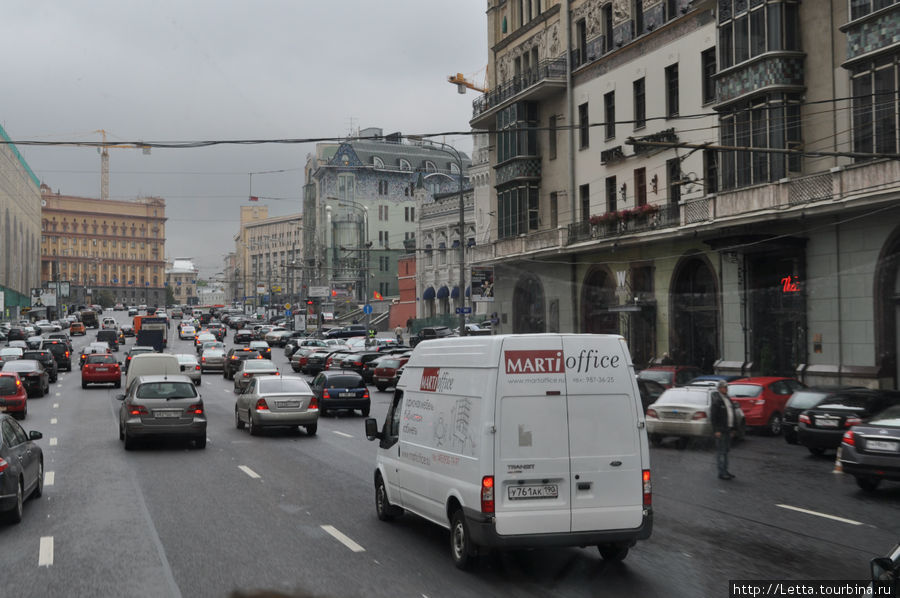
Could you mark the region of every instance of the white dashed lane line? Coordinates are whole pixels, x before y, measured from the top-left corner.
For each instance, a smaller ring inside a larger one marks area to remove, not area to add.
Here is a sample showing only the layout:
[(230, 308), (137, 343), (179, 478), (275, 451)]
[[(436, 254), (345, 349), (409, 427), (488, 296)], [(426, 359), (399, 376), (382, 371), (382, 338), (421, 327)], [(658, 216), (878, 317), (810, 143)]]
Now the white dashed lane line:
[(53, 564), (54, 556), (54, 539), (52, 536), (40, 537), (39, 557), (38, 566), (50, 566)]
[(334, 430), (333, 433), (340, 436), (348, 438), (352, 438), (354, 437), (350, 434), (345, 433), (341, 431)]
[(863, 523), (857, 521), (836, 516), (789, 505), (782, 504), (778, 504), (775, 506), (785, 509), (807, 514), (824, 518), (852, 525), (863, 525)]
[(353, 552), (363, 552), (365, 549), (331, 525), (322, 525), (321, 528), (348, 548)]
[(51, 425), (56, 424), (57, 424), (57, 418), (51, 418), (50, 423)]
[(58, 443), (58, 439), (54, 437), (49, 439), (49, 446), (57, 446)]
[(50, 486), (54, 485), (55, 479), (55, 471), (46, 471), (44, 474), (44, 486)]
[(262, 477), (246, 465), (241, 465), (237, 467), (251, 478), (255, 479), (259, 479)]

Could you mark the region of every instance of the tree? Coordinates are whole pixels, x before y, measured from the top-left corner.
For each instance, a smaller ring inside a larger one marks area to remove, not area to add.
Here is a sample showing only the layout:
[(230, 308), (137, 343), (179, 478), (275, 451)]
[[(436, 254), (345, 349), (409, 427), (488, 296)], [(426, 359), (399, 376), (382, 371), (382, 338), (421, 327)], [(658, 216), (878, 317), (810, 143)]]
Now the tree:
[(113, 307), (115, 303), (115, 298), (113, 294), (110, 290), (102, 289), (94, 292), (93, 297), (94, 301), (98, 304), (105, 308)]
[(165, 305), (168, 306), (175, 305), (175, 301), (174, 292), (170, 286), (165, 286)]

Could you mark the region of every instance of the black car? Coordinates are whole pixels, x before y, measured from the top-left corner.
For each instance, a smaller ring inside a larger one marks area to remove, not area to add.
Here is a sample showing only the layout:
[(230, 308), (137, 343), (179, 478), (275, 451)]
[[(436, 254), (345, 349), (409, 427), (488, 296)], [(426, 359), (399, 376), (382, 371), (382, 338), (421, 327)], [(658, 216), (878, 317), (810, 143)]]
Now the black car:
[(35, 360), (40, 362), (48, 372), (49, 380), (50, 383), (55, 383), (58, 378), (58, 364), (53, 354), (48, 350), (28, 350), (23, 353), (22, 359), (27, 360)]
[(868, 389), (857, 389), (840, 393), (815, 407), (804, 411), (799, 416), (799, 425), (797, 433), (798, 443), (806, 447), (813, 455), (822, 455), (825, 450), (837, 448), (841, 443), (845, 433), (854, 426), (865, 423), (873, 416), (889, 407), (900, 404), (900, 392)]
[(57, 371), (61, 369), (70, 372), (72, 371), (71, 352), (71, 345), (60, 339), (49, 339), (44, 341), (41, 346), (41, 350), (49, 351), (53, 356), (57, 364)]
[(414, 347), (422, 341), (448, 337), (453, 335), (453, 333), (447, 326), (438, 326), (436, 327), (429, 327), (423, 328), (416, 334), (411, 336), (409, 340), (410, 347)]
[(72, 343), (71, 339), (67, 333), (63, 332), (57, 332), (48, 334), (45, 340), (52, 340), (63, 341), (71, 353), (73, 350)]
[(867, 390), (863, 387), (851, 386), (824, 386), (822, 387), (813, 387), (797, 390), (786, 403), (783, 416), (783, 427), (785, 441), (789, 444), (797, 444), (797, 432), (799, 425), (799, 416), (802, 411), (813, 408), (834, 396), (850, 390)]
[(20, 340), (24, 341), (31, 335), (27, 329), (20, 327), (11, 327), (7, 332), (7, 341)]
[(360, 410), (363, 416), (367, 417), (370, 411), (370, 398), (368, 390), (361, 375), (352, 371), (331, 370), (320, 372), (309, 385), (318, 400), (320, 416), (325, 416), (331, 410), (339, 409)]
[(233, 380), (235, 374), (241, 367), (243, 361), (247, 359), (264, 359), (259, 351), (253, 350), (246, 347), (236, 347), (229, 350), (225, 357), (223, 368), (223, 378)]
[(365, 382), (372, 382), (372, 373), (375, 367), (370, 367), (370, 364), (381, 357), (385, 357), (385, 353), (374, 351), (366, 351), (347, 354), (340, 365), (342, 369), (354, 371), (362, 375)]
[(248, 329), (240, 329), (235, 332), (234, 337), (234, 344), (249, 344), (254, 338), (252, 330)]
[(126, 352), (125, 358), (123, 362), (123, 373), (127, 373), (128, 367), (132, 358), (139, 354), (146, 353), (151, 353), (156, 352), (155, 348), (151, 346), (145, 346), (135, 345), (130, 351)]
[(37, 498), (42, 495), (43, 487), (44, 466), (42, 450), (34, 441), (42, 438), (42, 433), (35, 431), (26, 432), (19, 423), (7, 414), (0, 414), (0, 462), (5, 466), (0, 471), (0, 512), (10, 523), (17, 523), (22, 520), (24, 502), (31, 497)]
[(659, 397), (666, 389), (664, 386), (652, 380), (637, 379), (643, 409), (646, 411), (647, 407), (656, 401)]
[(96, 338), (97, 342), (105, 342), (108, 344), (110, 351), (119, 352), (119, 334), (118, 330), (110, 329), (102, 329), (98, 331)]
[(327, 348), (317, 349), (308, 355), (306, 364), (302, 369), (303, 373), (311, 375), (317, 374), (325, 369), (325, 364), (329, 356), (336, 351), (341, 350), (334, 347), (325, 347)]
[(44, 397), (49, 391), (49, 374), (41, 363), (35, 360), (18, 359), (4, 363), (2, 371), (7, 372), (14, 372), (18, 374), (29, 396)]
[(367, 336), (367, 329), (365, 325), (359, 324), (352, 324), (339, 329), (332, 330), (325, 334), (325, 338), (349, 338), (363, 336)]

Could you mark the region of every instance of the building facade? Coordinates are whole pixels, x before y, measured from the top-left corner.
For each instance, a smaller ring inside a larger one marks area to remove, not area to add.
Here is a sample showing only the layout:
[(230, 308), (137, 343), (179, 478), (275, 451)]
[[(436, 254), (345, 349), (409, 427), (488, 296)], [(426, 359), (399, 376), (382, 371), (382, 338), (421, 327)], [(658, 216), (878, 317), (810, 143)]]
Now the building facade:
[[(299, 214), (274, 217), (268, 217), (266, 212), (262, 218), (245, 217), (242, 207), (242, 226), (236, 238), (236, 253), (239, 263), (243, 263), (243, 274), (237, 269), (234, 279), (239, 289), (246, 289), (246, 293), (238, 290), (238, 296), (248, 298), (247, 302), (259, 306), (263, 305), (282, 306), (286, 303), (296, 303), (295, 299), (304, 295), (300, 280), (301, 260), (303, 241), (302, 237), (303, 217)], [(257, 208), (244, 206), (248, 214)]]
[(541, 2), (490, 1), (488, 11), (490, 92), (474, 101), (472, 127), (493, 128), (490, 163), (494, 178), (489, 203), (474, 209), (497, 215), (488, 228), (491, 242), (475, 246), (475, 263), (495, 266), (495, 307), (505, 332), (571, 331), (622, 334), (628, 341), (636, 365), (644, 366), (668, 351), (680, 362), (723, 373), (793, 375), (809, 383), (846, 383), (896, 387), (898, 380), (898, 290), (897, 133), (897, 42), (883, 31), (897, 30), (900, 6), (892, 2), (697, 1), (667, 0)]
[(97, 294), (103, 294), (113, 301), (129, 304), (165, 305), (165, 200), (157, 197), (139, 198), (134, 201), (120, 201), (61, 195), (42, 184), (41, 247), (41, 282), (70, 281), (70, 304), (97, 302)]
[(41, 237), (41, 199), (40, 182), (1, 126), (0, 133), (6, 143), (0, 144), (0, 226), (3, 240), (3, 257), (0, 262), (0, 318), (15, 318), (21, 308), (31, 306), (30, 289), (41, 286), (40, 270), (41, 266), (39, 245)]
[(165, 284), (171, 290), (175, 305), (196, 305), (200, 304), (197, 285), (198, 281), (199, 269), (188, 256), (183, 258), (175, 258), (167, 265), (165, 274), (166, 278)]

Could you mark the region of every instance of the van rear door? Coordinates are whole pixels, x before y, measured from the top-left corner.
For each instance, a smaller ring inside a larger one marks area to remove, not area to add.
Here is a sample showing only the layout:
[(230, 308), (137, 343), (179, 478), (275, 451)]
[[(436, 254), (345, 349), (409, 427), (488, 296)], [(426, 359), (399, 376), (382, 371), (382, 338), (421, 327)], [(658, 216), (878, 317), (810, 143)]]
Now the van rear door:
[(498, 535), (509, 535), (569, 532), (571, 527), (570, 494), (569, 430), (561, 337), (555, 335), (527, 336), (505, 338), (501, 351), (497, 385), (494, 483), (495, 525)]
[(562, 339), (563, 351), (572, 367), (566, 368), (566, 385), (568, 420), (568, 440), (571, 459), (572, 512), (571, 517), (571, 532), (637, 528), (642, 522), (643, 508), (642, 485), (641, 431), (637, 424), (642, 416), (631, 359), (624, 340), (618, 337), (566, 335)]

